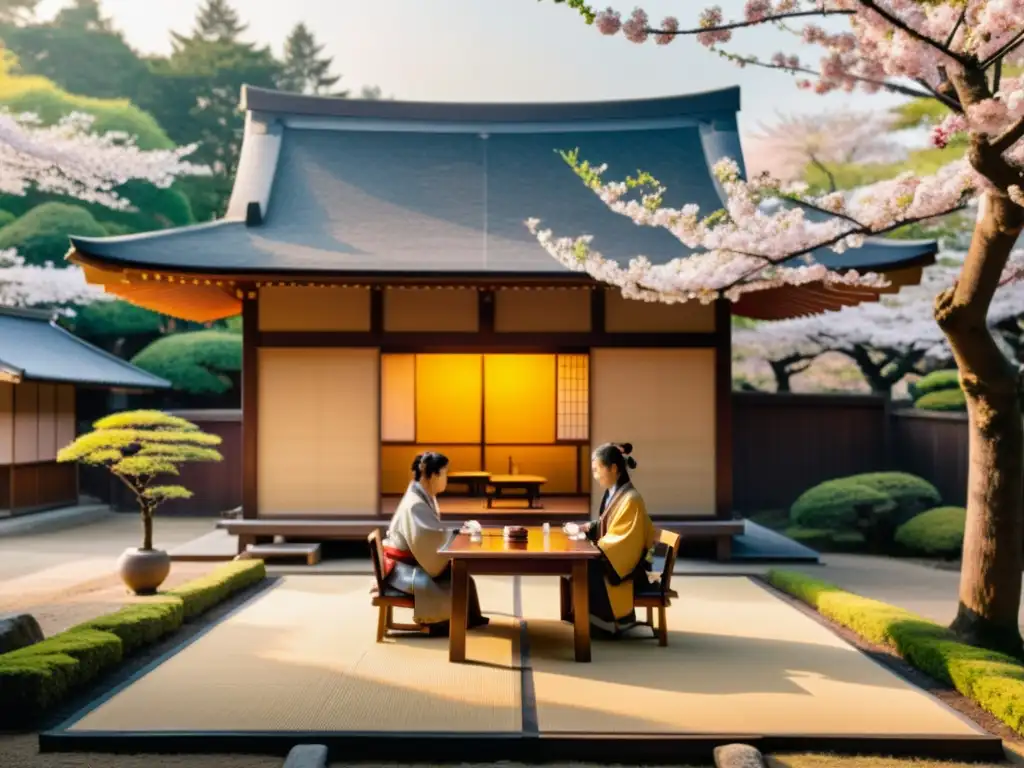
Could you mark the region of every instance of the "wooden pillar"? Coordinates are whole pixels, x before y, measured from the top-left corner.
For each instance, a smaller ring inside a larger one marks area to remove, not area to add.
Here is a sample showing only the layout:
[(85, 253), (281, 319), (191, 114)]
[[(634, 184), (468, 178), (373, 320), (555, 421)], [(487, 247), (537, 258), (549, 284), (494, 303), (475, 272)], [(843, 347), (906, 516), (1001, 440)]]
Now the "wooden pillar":
[(243, 347), (242, 384), (242, 444), (243, 448), (242, 467), (242, 518), (255, 519), (258, 515), (258, 433), (259, 411), (259, 319), (257, 294), (255, 290), (246, 292), (242, 302)]
[(721, 519), (731, 519), (733, 515), (733, 468), (732, 376), (731, 323), (731, 301), (720, 297), (715, 303), (715, 422), (716, 428), (715, 451), (715, 517)]

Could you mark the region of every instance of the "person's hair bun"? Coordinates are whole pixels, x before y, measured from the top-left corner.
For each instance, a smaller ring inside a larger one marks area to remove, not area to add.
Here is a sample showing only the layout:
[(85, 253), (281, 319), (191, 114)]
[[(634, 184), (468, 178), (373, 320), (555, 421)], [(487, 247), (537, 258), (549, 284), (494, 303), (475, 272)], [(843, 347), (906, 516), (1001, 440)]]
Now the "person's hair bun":
[(633, 448), (632, 444), (627, 442), (621, 444), (621, 451), (625, 456), (629, 456), (632, 452)]
[(635, 469), (637, 466), (637, 462), (630, 456), (626, 456), (626, 464), (629, 469)]
[(424, 454), (418, 454), (414, 459), (411, 466), (411, 469), (414, 473), (419, 471), (421, 463), (423, 459)]

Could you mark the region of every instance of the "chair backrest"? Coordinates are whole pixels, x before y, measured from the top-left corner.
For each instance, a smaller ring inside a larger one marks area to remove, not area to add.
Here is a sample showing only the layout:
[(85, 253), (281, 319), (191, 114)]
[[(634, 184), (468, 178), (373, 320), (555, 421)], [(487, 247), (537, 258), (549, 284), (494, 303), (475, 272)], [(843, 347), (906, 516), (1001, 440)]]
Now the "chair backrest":
[(384, 585), (383, 570), (383, 549), (381, 535), (379, 529), (375, 529), (367, 536), (374, 577), (379, 593), (383, 594)]
[(653, 567), (657, 569), (660, 565), (661, 579), (660, 584), (663, 593), (668, 593), (670, 589), (670, 584), (675, 562), (680, 544), (681, 539), (680, 534), (662, 529), (658, 532), (658, 539), (655, 546), (655, 561)]

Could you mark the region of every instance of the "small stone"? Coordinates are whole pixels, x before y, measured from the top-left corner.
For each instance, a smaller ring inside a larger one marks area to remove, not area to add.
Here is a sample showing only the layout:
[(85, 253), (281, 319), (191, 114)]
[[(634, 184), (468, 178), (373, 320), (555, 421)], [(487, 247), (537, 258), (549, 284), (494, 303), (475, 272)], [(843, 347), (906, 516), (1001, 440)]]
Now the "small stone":
[(731, 744), (718, 747), (713, 752), (715, 768), (765, 768), (766, 764), (759, 750), (749, 745), (741, 744)]
[(295, 746), (291, 749), (284, 763), (284, 768), (326, 768), (328, 760), (328, 749), (325, 745), (313, 744), (303, 744)]
[(32, 645), (43, 640), (44, 635), (36, 619), (30, 614), (9, 613), (0, 615), (0, 654), (9, 652)]

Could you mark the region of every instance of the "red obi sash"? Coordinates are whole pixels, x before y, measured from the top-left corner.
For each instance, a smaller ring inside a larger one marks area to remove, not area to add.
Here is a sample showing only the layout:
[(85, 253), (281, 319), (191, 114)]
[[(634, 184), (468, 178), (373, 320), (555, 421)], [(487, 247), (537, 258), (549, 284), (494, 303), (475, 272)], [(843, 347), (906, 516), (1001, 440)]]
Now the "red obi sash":
[(383, 572), (382, 576), (386, 579), (393, 570), (396, 564), (400, 562), (412, 565), (416, 565), (416, 561), (411, 552), (384, 545), (382, 548), (383, 554), (383, 561), (382, 566)]

